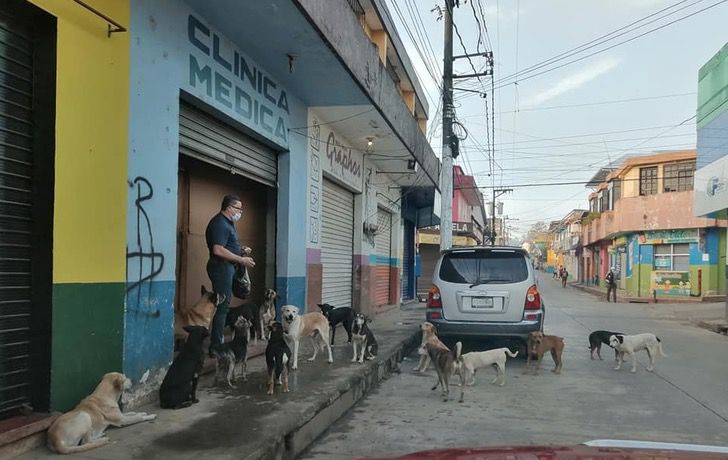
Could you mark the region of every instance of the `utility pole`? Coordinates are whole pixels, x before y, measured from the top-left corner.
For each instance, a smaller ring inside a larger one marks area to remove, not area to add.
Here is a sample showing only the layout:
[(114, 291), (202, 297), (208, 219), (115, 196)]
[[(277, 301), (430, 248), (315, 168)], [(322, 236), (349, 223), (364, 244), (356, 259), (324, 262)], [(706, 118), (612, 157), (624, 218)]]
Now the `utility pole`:
[(445, 0), (444, 19), (444, 43), (443, 88), (442, 98), (443, 114), (442, 143), (442, 165), (440, 181), (440, 188), (442, 193), (441, 206), (440, 239), (440, 251), (452, 248), (452, 230), (453, 170), (452, 143), (453, 101), (452, 93), (453, 57), (453, 20), (454, 0)]
[(492, 210), (491, 238), (491, 246), (495, 246), (496, 235), (495, 222), (496, 222), (495, 218), (496, 212), (496, 199), (506, 193), (514, 191), (510, 188), (504, 189), (498, 189), (494, 188), (492, 192), (493, 194)]

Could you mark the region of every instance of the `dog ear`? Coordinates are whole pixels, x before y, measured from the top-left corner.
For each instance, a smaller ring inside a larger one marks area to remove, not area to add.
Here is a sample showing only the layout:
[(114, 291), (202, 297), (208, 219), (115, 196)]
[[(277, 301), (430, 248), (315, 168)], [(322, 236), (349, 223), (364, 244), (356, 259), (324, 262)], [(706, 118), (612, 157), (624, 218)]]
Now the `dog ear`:
[(623, 344), (624, 336), (622, 335), (618, 335), (616, 336), (618, 341), (622, 344)]
[(115, 389), (119, 391), (123, 391), (126, 378), (123, 374), (119, 373), (115, 373), (113, 377), (113, 385)]

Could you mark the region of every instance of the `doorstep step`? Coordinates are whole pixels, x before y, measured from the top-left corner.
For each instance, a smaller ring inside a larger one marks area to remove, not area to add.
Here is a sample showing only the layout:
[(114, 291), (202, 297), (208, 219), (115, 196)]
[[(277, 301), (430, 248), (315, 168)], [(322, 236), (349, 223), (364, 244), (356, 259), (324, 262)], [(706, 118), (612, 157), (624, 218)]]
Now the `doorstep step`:
[(0, 421), (0, 459), (10, 459), (34, 449), (44, 444), (46, 438), (45, 433), (48, 428), (59, 415), (38, 414), (34, 415), (13, 417), (6, 420)]

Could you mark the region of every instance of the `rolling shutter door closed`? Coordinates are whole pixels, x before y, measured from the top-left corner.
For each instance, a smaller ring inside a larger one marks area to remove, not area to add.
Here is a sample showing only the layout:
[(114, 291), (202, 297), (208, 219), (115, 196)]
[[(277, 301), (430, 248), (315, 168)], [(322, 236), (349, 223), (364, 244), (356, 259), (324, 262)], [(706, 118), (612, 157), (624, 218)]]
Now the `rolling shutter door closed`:
[(375, 249), (377, 261), (375, 268), (375, 301), (376, 305), (385, 305), (389, 303), (390, 285), (390, 270), (389, 263), (391, 255), (391, 237), (392, 217), (390, 213), (379, 208), (377, 217), (378, 229), (375, 239)]
[(417, 280), (417, 291), (418, 295), (427, 295), (432, 285), (432, 282), (435, 266), (439, 258), (439, 245), (420, 244), (419, 248), (421, 273)]
[(323, 186), (322, 232), (321, 245), (322, 279), (322, 302), (331, 304), (336, 307), (352, 306), (353, 271), (353, 235), (354, 213), (354, 197), (352, 193), (328, 180), (324, 180)]
[(30, 401), (31, 391), (31, 371), (30, 367), (31, 341), (31, 286), (33, 205), (32, 201), (33, 185), (33, 92), (34, 88), (33, 45), (32, 32), (0, 14), (0, 288), (0, 419)]
[(187, 104), (181, 103), (180, 108), (179, 147), (181, 153), (229, 170), (232, 166), (234, 172), (271, 187), (277, 187), (277, 155), (275, 151), (261, 144), (217, 119)]

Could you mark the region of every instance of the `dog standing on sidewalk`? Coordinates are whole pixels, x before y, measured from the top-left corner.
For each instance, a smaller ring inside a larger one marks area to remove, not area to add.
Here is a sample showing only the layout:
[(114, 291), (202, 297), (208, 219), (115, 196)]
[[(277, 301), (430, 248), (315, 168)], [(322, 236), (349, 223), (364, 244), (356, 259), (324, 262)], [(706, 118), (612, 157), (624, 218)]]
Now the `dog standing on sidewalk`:
[(497, 373), (496, 378), (490, 383), (505, 386), (505, 367), (507, 356), (514, 358), (518, 356), (518, 350), (514, 353), (507, 348), (499, 348), (490, 350), (478, 352), (472, 352), (462, 355), (461, 360), (455, 362), (455, 373), (461, 376), (467, 386), (472, 386), (475, 382), (475, 374), (477, 370), (491, 366), (495, 368)]
[(274, 387), (276, 383), (283, 385), (282, 391), (286, 394), (289, 390), (288, 383), (288, 376), (291, 359), (291, 351), (285, 339), (283, 325), (279, 322), (274, 322), (269, 328), (269, 338), (265, 353), (268, 379), (267, 382), (268, 386), (267, 395), (274, 395)]
[(368, 325), (371, 320), (358, 312), (354, 318), (352, 330), (353, 334), (353, 339), (352, 343), (353, 351), (353, 357), (351, 362), (357, 362), (357, 344), (360, 348), (360, 352), (358, 360), (359, 363), (363, 363), (365, 356), (368, 361), (376, 357), (378, 350), (378, 345), (374, 335)]
[(247, 352), (250, 335), (250, 330), (251, 324), (244, 316), (240, 315), (237, 318), (233, 326), (234, 330), (234, 335), (232, 341), (223, 343), (218, 350), (213, 350), (213, 354), (216, 358), (215, 386), (222, 375), (225, 375), (225, 380), (230, 388), (236, 388), (232, 382), (235, 380), (235, 371), (238, 364), (241, 364), (241, 368), (243, 381), (247, 381), (246, 371), (247, 367)]
[[(431, 322), (423, 322), (420, 328), (422, 332), (422, 339), (420, 348), (424, 350), (424, 348), (427, 343), (431, 343), (438, 347), (447, 349), (444, 343), (440, 341), (436, 334), (436, 328)], [(413, 371), (425, 372), (429, 366), (430, 358), (427, 353), (420, 353), (420, 360), (418, 365)]]

